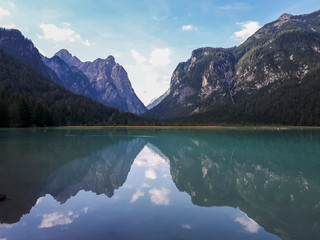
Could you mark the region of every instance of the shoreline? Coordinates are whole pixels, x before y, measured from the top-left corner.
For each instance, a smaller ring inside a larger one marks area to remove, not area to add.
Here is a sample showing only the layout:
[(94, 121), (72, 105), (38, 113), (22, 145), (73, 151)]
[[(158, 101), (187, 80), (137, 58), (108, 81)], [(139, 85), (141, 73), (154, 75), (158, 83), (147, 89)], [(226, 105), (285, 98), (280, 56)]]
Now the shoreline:
[(0, 130), (35, 130), (40, 129), (38, 130), (45, 129), (49, 130), (52, 129), (60, 130), (67, 129), (123, 129), (157, 129), (162, 130), (160, 129), (166, 130), (170, 129), (175, 130), (185, 130), (189, 129), (200, 130), (205, 130), (207, 129), (212, 130), (216, 129), (217, 130), (320, 130), (320, 126), (267, 126), (269, 125), (259, 126), (222, 126), (217, 125), (215, 126), (127, 126), (122, 126), (69, 126), (47, 127), (41, 127), (19, 128), (0, 128)]

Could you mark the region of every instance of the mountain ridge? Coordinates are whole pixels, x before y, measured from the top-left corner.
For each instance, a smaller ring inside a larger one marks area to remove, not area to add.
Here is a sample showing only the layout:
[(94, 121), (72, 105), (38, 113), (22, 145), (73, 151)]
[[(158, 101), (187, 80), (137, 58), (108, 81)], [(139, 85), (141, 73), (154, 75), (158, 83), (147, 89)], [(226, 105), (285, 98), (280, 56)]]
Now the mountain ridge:
[(51, 58), (47, 58), (41, 55), (31, 40), (25, 38), (19, 30), (0, 28), (0, 49), (19, 60), (46, 78), (51, 80), (75, 93), (83, 95), (108, 106), (117, 108), (122, 112), (131, 112), (139, 115), (147, 110), (144, 105), (136, 95), (132, 87), (126, 71), (122, 66), (115, 62), (114, 56), (110, 56), (105, 59), (98, 59), (91, 63), (88, 61), (84, 63), (80, 61), (77, 57), (73, 56), (65, 49), (60, 51)]
[[(257, 122), (271, 124), (320, 125), (319, 107), (320, 97), (313, 94), (309, 102), (305, 102), (309, 111), (305, 112), (298, 100), (292, 101), (301, 95), (298, 89), (312, 92), (312, 88), (319, 89), (319, 81), (305, 81), (317, 73), (320, 62), (320, 48), (319, 44), (320, 36), (320, 10), (309, 14), (293, 16), (285, 13), (275, 21), (267, 24), (256, 32), (238, 47), (228, 48), (215, 48), (207, 47), (194, 50), (189, 60), (178, 64), (172, 75), (169, 95), (159, 104), (143, 115), (147, 117), (160, 118), (185, 118), (203, 121), (204, 114), (206, 120), (216, 122), (224, 121), (229, 122), (256, 122), (250, 118), (261, 119)], [(270, 98), (275, 95), (282, 102), (286, 104), (282, 113), (276, 112), (277, 117), (271, 114), (275, 108), (280, 109), (277, 103)], [(265, 102), (261, 103), (262, 113), (256, 103), (259, 99), (259, 93), (264, 96)], [(292, 115), (289, 120), (286, 115)], [(280, 95), (281, 91), (286, 93)], [(309, 94), (305, 92), (306, 98)]]
[(138, 115), (144, 113), (147, 109), (141, 101), (136, 95), (133, 89), (127, 73), (123, 67), (115, 61), (114, 57), (110, 55), (105, 59), (98, 58), (92, 62), (88, 61), (82, 62), (65, 49), (62, 49), (54, 55), (59, 57), (71, 67), (76, 67), (86, 75), (93, 89), (96, 93), (95, 99), (100, 102), (106, 105), (118, 108), (121, 112), (131, 112)]
[(54, 82), (44, 77), (29, 66), (0, 49), (0, 127), (30, 127), (34, 126), (39, 127), (49, 126), (102, 125), (127, 125), (131, 120), (135, 121), (139, 119), (135, 115), (127, 113), (120, 113), (117, 109), (109, 107), (83, 96), (73, 93)]

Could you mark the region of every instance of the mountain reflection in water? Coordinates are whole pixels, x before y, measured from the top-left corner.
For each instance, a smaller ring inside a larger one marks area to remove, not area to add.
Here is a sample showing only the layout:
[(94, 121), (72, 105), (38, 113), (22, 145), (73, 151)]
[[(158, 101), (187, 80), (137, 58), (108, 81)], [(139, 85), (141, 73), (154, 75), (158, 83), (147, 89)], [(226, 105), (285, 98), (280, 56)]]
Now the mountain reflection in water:
[[(320, 131), (290, 131), (190, 130), (171, 131), (163, 130), (119, 130), (97, 129), (93, 130), (14, 130), (0, 132), (0, 151), (2, 155), (0, 162), (0, 193), (6, 194), (9, 199), (0, 203), (0, 238), (6, 238), (6, 234), (10, 235), (18, 222), (28, 218), (45, 206), (47, 213), (42, 213), (36, 229), (47, 229), (59, 226), (71, 226), (72, 223), (89, 221), (90, 204), (99, 210), (102, 215), (112, 213), (113, 219), (98, 221), (99, 215), (90, 216), (97, 225), (108, 222), (114, 234), (120, 234), (116, 225), (133, 218), (137, 221), (131, 224), (141, 230), (132, 230), (136, 234), (148, 231), (156, 238), (161, 238), (163, 234), (171, 234), (171, 224), (180, 222), (180, 231), (188, 231), (188, 237), (203, 239), (224, 233), (225, 239), (234, 239), (235, 235), (241, 239), (239, 229), (234, 236), (223, 229), (239, 227), (248, 234), (244, 239), (278, 239), (272, 233), (283, 239), (319, 239), (320, 225), (320, 161)], [(57, 200), (64, 210), (48, 211), (48, 206), (58, 209)], [(105, 212), (106, 200), (104, 196), (111, 198), (109, 202), (112, 206)], [(157, 221), (162, 231), (158, 233), (155, 227), (150, 225)], [(186, 236), (176, 230), (172, 230), (172, 236)], [(159, 220), (165, 212), (170, 223)], [(211, 209), (215, 214), (219, 213), (219, 217), (212, 216)], [(87, 190), (96, 193), (88, 195)], [(126, 229), (130, 233), (130, 227), (126, 225)], [(259, 238), (253, 237), (260, 232)], [(188, 197), (180, 192), (187, 192)], [(194, 206), (190, 205), (190, 197)], [(200, 208), (195, 206), (214, 208)], [(116, 235), (110, 238), (120, 237)]]

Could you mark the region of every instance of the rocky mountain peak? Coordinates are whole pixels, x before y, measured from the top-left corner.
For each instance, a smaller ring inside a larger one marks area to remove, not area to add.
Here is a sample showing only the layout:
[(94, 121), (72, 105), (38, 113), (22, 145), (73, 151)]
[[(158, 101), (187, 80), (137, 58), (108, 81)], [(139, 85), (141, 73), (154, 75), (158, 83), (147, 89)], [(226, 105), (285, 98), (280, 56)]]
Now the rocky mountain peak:
[(54, 55), (59, 57), (69, 65), (71, 66), (75, 66), (79, 67), (82, 63), (76, 56), (72, 56), (72, 55), (69, 51), (65, 49), (62, 49), (56, 53), (56, 54)]
[(115, 59), (112, 55), (109, 55), (106, 59), (106, 63), (110, 65), (115, 65), (116, 64)]
[(285, 13), (281, 15), (278, 19), (278, 21), (286, 21), (290, 20), (293, 15)]
[(67, 50), (66, 49), (62, 49), (55, 54), (55, 55), (61, 57), (68, 58), (72, 58), (72, 57), (71, 53)]
[[(60, 75), (65, 77), (63, 82), (68, 84), (68, 89), (69, 89), (75, 92), (84, 92), (82, 90), (92, 89), (89, 91), (85, 91), (85, 95), (106, 105), (118, 108), (121, 112), (131, 112), (137, 114), (141, 114), (146, 111), (146, 108), (136, 95), (132, 87), (126, 71), (121, 65), (115, 62), (115, 58), (110, 55), (106, 59), (98, 58), (92, 62), (90, 61), (82, 62), (76, 57), (71, 55), (67, 50), (63, 49), (58, 52), (54, 55), (61, 58), (65, 63), (71, 67), (76, 68), (69, 71), (61, 72), (52, 64), (52, 66)], [(67, 79), (71, 76), (73, 76), (73, 80)], [(88, 79), (90, 86), (87, 86), (87, 79)], [(94, 92), (94, 94), (89, 95), (87, 94)], [(81, 84), (76, 84), (76, 82), (81, 82)], [(73, 86), (77, 87), (75, 91)], [(68, 83), (74, 83), (72, 85)]]

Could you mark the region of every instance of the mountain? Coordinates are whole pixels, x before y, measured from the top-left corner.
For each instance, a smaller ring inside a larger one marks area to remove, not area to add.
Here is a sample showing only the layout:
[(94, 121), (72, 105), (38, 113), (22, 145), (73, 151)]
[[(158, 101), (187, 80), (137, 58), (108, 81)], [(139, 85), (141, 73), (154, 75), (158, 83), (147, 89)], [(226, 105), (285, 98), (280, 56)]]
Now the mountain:
[(92, 63), (88, 62), (82, 63), (78, 58), (71, 56), (71, 54), (65, 50), (59, 51), (56, 55), (51, 58), (42, 57), (37, 49), (32, 42), (24, 37), (19, 30), (0, 28), (0, 49), (19, 60), (46, 78), (50, 79), (62, 86), (77, 94), (81, 94), (106, 105), (117, 108), (122, 112), (131, 112), (137, 114), (141, 114), (147, 110), (143, 104), (136, 95), (129, 80), (126, 72), (123, 67), (116, 63), (111, 55), (106, 60), (98, 59)]
[(136, 95), (132, 87), (126, 71), (122, 66), (115, 62), (114, 56), (110, 56), (105, 59), (97, 59), (92, 62), (82, 62), (76, 57), (71, 55), (67, 50), (63, 49), (56, 53), (55, 55), (64, 61), (70, 67), (77, 68), (85, 74), (89, 80), (92, 89), (95, 91), (95, 95), (94, 99), (106, 105), (117, 108), (123, 112), (131, 112), (138, 115), (144, 113), (147, 109)]
[(145, 107), (149, 110), (153, 108), (159, 104), (165, 97), (169, 95), (170, 89), (168, 89), (165, 93), (160, 96), (160, 97), (152, 99), (150, 103)]
[[(24, 37), (19, 30), (13, 29), (8, 29), (0, 28), (0, 49), (12, 56), (18, 59), (22, 62), (30, 67), (34, 70), (39, 73), (43, 76), (47, 78), (51, 78), (46, 65), (42, 61), (39, 52), (35, 47), (32, 42)], [(57, 77), (51, 73), (53, 78), (57, 81)]]
[(120, 114), (118, 110), (94, 101), (86, 97), (79, 95), (73, 93), (41, 75), (34, 70), (17, 59), (0, 50), (0, 126), (5, 127), (9, 126), (16, 127), (73, 125), (113, 125), (117, 124), (125, 125), (132, 121), (139, 119), (132, 114), (124, 113)]
[(320, 71), (320, 10), (310, 14), (297, 16), (285, 14), (275, 21), (264, 26), (239, 46), (227, 49), (206, 47), (194, 50), (190, 59), (179, 64), (172, 75), (169, 93), (160, 104), (147, 112), (144, 116), (159, 118), (176, 118), (187, 117), (190, 121), (201, 122), (237, 122), (291, 124), (296, 125), (320, 125), (320, 81), (319, 77)]
[(56, 56), (54, 56), (51, 58), (42, 57), (42, 61), (52, 70), (56, 73), (59, 79), (58, 84), (75, 93), (83, 95), (95, 100), (96, 100), (96, 92), (91, 86), (89, 79), (76, 67), (71, 67), (63, 61), (60, 57)]

